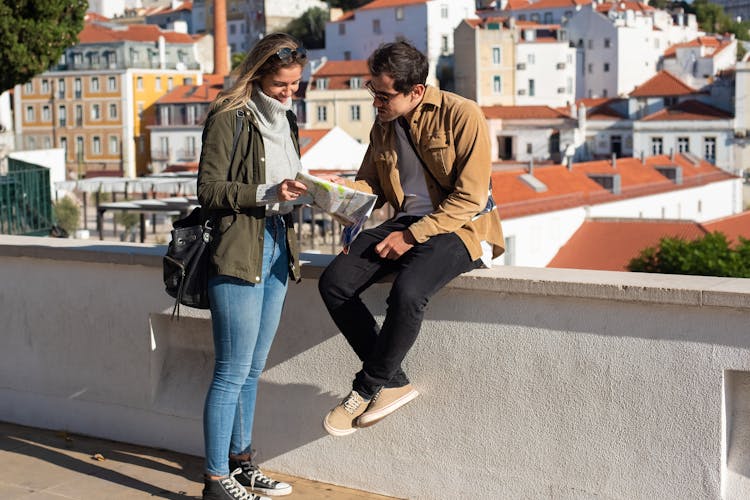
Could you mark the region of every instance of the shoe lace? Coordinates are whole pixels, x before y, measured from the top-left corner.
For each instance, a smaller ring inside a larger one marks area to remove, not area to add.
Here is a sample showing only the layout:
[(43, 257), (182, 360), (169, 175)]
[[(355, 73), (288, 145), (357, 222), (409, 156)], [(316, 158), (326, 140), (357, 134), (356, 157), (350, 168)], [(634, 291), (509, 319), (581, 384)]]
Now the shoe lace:
[(260, 481), (274, 487), (278, 482), (270, 478), (263, 473), (257, 465), (250, 461), (239, 461), (242, 469), (250, 478), (251, 486), (250, 484), (251, 489), (254, 488), (256, 481)]
[(255, 495), (251, 496), (247, 491), (234, 477), (243, 471), (239, 468), (231, 473), (229, 477), (221, 480), (223, 486), (236, 500), (254, 500), (257, 498)]
[(359, 407), (363, 403), (363, 399), (356, 391), (352, 391), (348, 397), (344, 400), (343, 405), (344, 408), (348, 413), (353, 414)]

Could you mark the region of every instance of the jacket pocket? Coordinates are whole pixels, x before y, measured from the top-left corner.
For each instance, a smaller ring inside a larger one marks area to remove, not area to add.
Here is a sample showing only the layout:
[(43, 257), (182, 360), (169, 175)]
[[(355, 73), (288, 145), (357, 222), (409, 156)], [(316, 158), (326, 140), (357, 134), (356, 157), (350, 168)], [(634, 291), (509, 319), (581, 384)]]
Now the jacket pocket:
[(444, 131), (432, 133), (423, 143), (423, 150), (426, 154), (424, 159), (426, 164), (430, 167), (435, 169), (436, 173), (439, 172), (446, 176), (450, 176), (453, 167), (449, 152), (449, 141), (448, 136)]

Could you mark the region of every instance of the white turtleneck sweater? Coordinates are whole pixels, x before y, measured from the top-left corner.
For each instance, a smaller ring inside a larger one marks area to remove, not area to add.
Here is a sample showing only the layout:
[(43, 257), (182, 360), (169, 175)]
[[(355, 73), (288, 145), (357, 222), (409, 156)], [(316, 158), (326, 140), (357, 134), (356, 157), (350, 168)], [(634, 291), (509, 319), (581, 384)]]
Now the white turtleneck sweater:
[(265, 176), (266, 182), (258, 187), (256, 198), (259, 204), (266, 205), (266, 215), (286, 214), (292, 211), (293, 206), (309, 202), (309, 197), (302, 197), (294, 201), (279, 202), (278, 195), (278, 185), (285, 179), (294, 179), (296, 174), (303, 168), (291, 138), (290, 126), (286, 116), (287, 111), (291, 110), (292, 102), (290, 98), (286, 104), (270, 97), (256, 87), (247, 106), (255, 114), (263, 140), (265, 152)]

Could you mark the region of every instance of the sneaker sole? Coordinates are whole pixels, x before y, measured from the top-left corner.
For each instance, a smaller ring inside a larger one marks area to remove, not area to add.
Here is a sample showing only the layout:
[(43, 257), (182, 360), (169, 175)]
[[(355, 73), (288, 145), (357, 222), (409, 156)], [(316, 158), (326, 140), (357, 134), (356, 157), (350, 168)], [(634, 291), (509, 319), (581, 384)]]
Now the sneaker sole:
[(413, 390), (384, 407), (376, 411), (368, 412), (363, 413), (355, 422), (356, 425), (360, 427), (368, 427), (375, 424), (401, 407), (413, 400), (419, 396), (419, 391)]
[(357, 428), (353, 427), (350, 429), (340, 429), (329, 426), (326, 420), (324, 418), (323, 425), (324, 428), (330, 435), (338, 437), (346, 436), (356, 432)]
[(255, 488), (251, 489), (247, 486), (247, 490), (259, 495), (276, 496), (283, 496), (290, 495), (293, 489), (290, 485), (288, 488), (282, 489), (273, 490), (261, 488)]

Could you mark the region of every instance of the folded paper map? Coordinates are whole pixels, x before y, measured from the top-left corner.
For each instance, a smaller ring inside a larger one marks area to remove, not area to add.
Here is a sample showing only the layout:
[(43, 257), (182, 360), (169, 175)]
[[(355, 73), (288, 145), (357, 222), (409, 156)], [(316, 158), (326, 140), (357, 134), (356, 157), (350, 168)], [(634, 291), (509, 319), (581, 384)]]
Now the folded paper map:
[(313, 205), (326, 212), (345, 227), (342, 233), (342, 243), (346, 252), (349, 246), (361, 229), (374, 208), (377, 199), (376, 195), (358, 191), (299, 171), (295, 179), (306, 185), (308, 190), (307, 194), (313, 198)]

